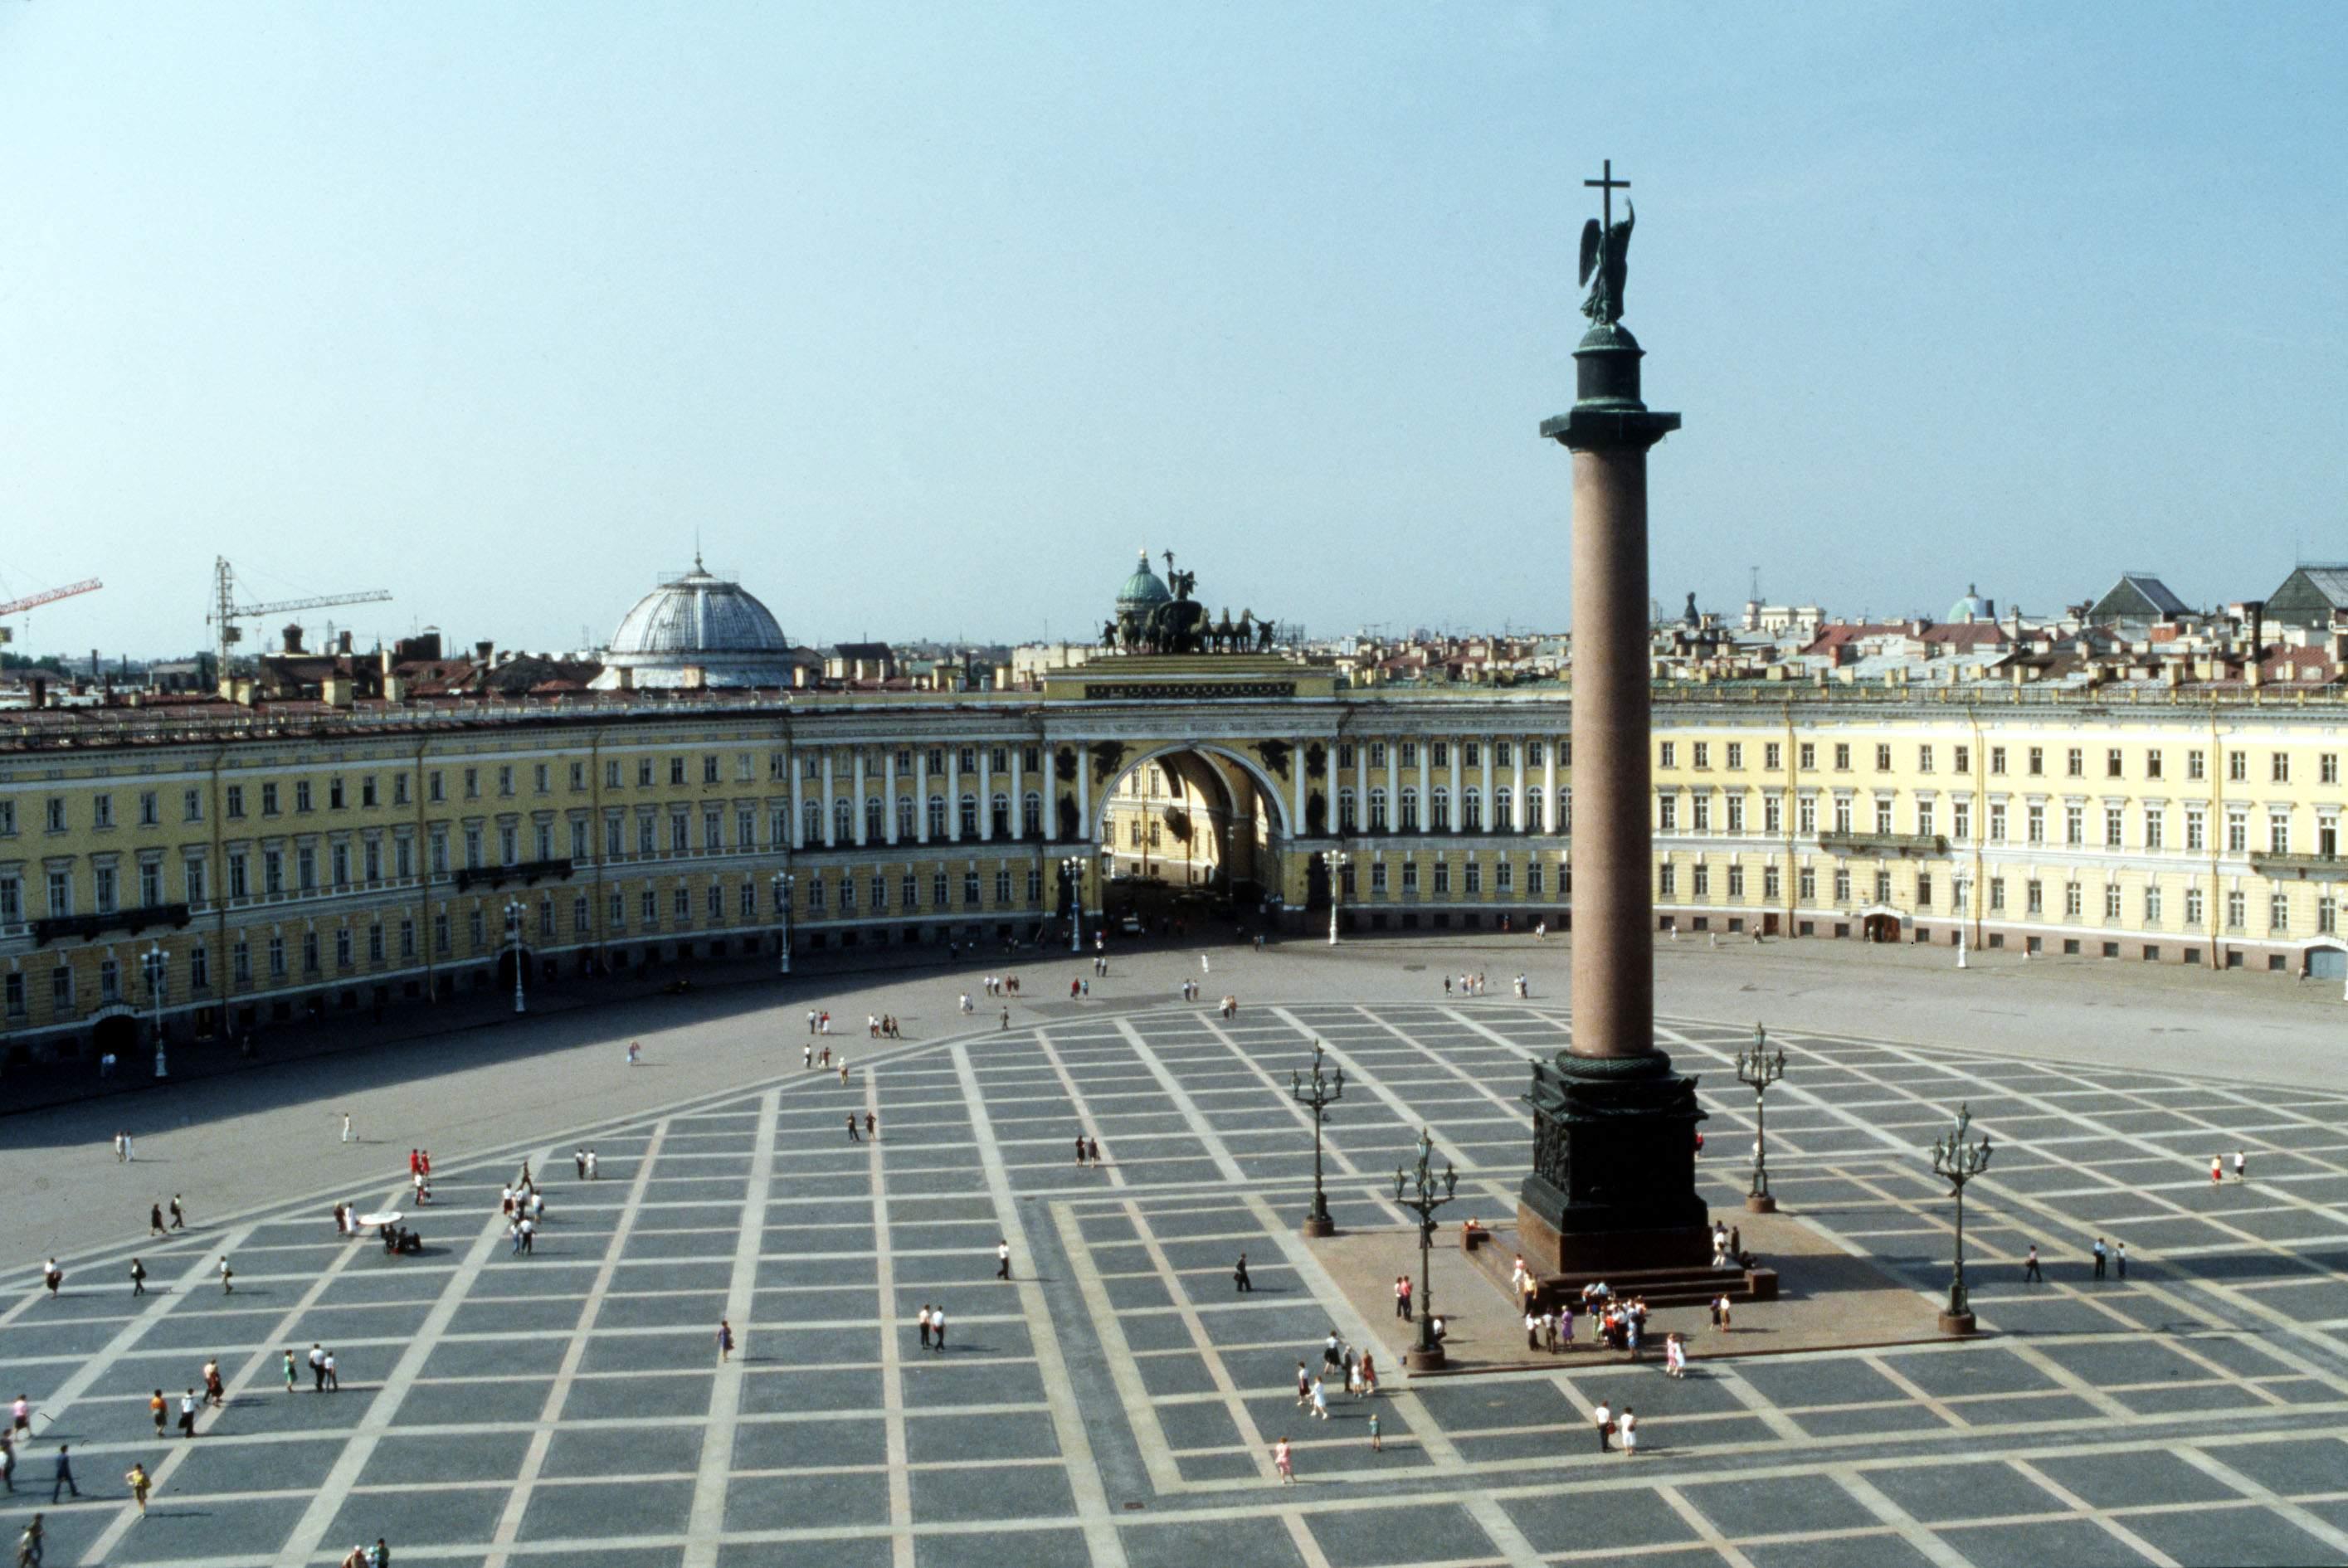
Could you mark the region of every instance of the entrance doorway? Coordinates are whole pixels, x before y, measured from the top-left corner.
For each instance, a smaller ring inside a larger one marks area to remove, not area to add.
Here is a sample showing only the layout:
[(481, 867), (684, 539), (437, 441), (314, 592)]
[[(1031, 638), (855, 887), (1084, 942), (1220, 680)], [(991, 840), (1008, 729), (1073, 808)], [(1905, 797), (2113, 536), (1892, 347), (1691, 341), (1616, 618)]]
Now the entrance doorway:
[(2348, 982), (2348, 949), (2333, 946), (2320, 946), (2308, 949), (2305, 960), (2305, 974), (2311, 978)]
[(1899, 915), (1885, 913), (1869, 913), (1864, 917), (1862, 927), (1862, 938), (1868, 942), (1895, 944), (1900, 940), (1901, 923)]
[(95, 1057), (101, 1059), (110, 1053), (127, 1061), (137, 1050), (140, 1043), (140, 1031), (138, 1018), (130, 1011), (125, 1009), (98, 1018), (92, 1030), (92, 1045)]

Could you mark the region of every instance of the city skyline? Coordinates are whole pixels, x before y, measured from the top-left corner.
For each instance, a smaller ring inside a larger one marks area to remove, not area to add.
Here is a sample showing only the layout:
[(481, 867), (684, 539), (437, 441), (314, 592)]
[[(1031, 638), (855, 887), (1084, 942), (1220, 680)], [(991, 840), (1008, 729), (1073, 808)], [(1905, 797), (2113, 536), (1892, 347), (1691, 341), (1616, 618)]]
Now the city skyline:
[[(2336, 269), (2348, 225), (2329, 148), (2348, 129), (2333, 80), (2348, 26), (2320, 8), (2140, 14), (2127, 33), (2015, 8), (1944, 19), (1820, 6), (1774, 27), (1681, 9), (1620, 19), (1596, 73), (1573, 19), (1550, 10), (1206, 13), (1147, 25), (1039, 6), (953, 21), (705, 12), (690, 26), (615, 11), (452, 21), (250, 9), (116, 21), (101, 9), (19, 6), (0, 16), (0, 148), (21, 219), (0, 242), (0, 420), (9, 428), (7, 593), (103, 575), (108, 590), (37, 614), (17, 652), (170, 654), (198, 647), (215, 553), (270, 598), (385, 586), (394, 602), (347, 618), (364, 642), (425, 625), (534, 648), (592, 642), (699, 541), (807, 644), (851, 637), (1084, 638), (1136, 547), (1180, 550), (1208, 598), (1340, 635), (1364, 624), (1562, 626), (1566, 469), (1534, 427), (1570, 399), (1574, 235), (1594, 204), (1579, 183), (1610, 156), (1642, 206), (1629, 321), (1648, 346), (1651, 395), (1689, 417), (1655, 482), (1655, 592), (1725, 608), (1759, 587), (1849, 616), (1936, 614), (1969, 583), (2035, 615), (2146, 567), (2196, 605), (2262, 593), (2298, 560), (2340, 556)], [(1524, 572), (1529, 541), (1558, 566)]]

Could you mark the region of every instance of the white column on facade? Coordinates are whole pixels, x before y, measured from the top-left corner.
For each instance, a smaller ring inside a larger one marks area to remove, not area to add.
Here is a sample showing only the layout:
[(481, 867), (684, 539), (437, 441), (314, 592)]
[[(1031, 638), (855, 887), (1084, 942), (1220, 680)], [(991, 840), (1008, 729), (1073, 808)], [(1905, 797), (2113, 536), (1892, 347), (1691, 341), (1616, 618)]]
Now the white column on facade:
[(1306, 810), (1307, 788), (1305, 757), (1306, 742), (1300, 739), (1292, 742), (1292, 793), (1293, 801), (1292, 821), (1294, 833), (1301, 838), (1307, 832)]
[(1450, 830), (1456, 833), (1462, 830), (1464, 820), (1463, 749), (1465, 741), (1456, 737), (1450, 741), (1448, 786), (1451, 800)]
[(859, 847), (869, 843), (866, 806), (868, 784), (868, 767), (866, 750), (860, 746), (853, 754), (852, 779), (853, 783), (852, 819), (852, 840)]
[(992, 794), (992, 746), (982, 745), (978, 751), (979, 838), (983, 841), (993, 839)]
[(959, 810), (960, 779), (959, 747), (949, 746), (946, 749), (946, 769), (947, 841), (959, 841), (961, 835), (961, 822)]
[(787, 808), (789, 818), (787, 837), (792, 850), (806, 849), (803, 811), (803, 766), (798, 754), (795, 750), (788, 754), (789, 785)]
[(1432, 799), (1433, 779), (1432, 768), (1433, 740), (1431, 737), (1423, 737), (1416, 742), (1419, 763), (1419, 812), (1416, 830), (1423, 832), (1431, 831), (1433, 823)]
[(1494, 787), (1493, 737), (1486, 736), (1479, 740), (1480, 777), (1479, 786), (1483, 799), (1483, 826), (1486, 832), (1499, 830), (1506, 826), (1498, 817)]
[(882, 771), (884, 798), (883, 826), (884, 841), (892, 846), (899, 841), (897, 820), (897, 786), (896, 750), (892, 748), (882, 751)]
[(1089, 798), (1089, 770), (1084, 752), (1079, 748), (1077, 755), (1076, 787), (1079, 824), (1079, 842), (1086, 855), (1092, 854), (1094, 831)]
[(1025, 829), (1024, 806), (1024, 748), (1015, 744), (1010, 748), (1011, 769), (1011, 781), (1009, 792), (1011, 833), (1014, 839), (1023, 837)]
[(1558, 748), (1560, 743), (1558, 737), (1551, 735), (1544, 738), (1543, 779), (1545, 831), (1554, 834), (1562, 830), (1562, 813), (1558, 805), (1556, 769)]
[(1367, 761), (1369, 748), (1368, 743), (1358, 740), (1354, 744), (1354, 790), (1357, 829), (1366, 831), (1369, 826), (1368, 802), (1369, 795), (1369, 779)]
[(923, 844), (929, 843), (929, 815), (927, 808), (929, 794), (929, 751), (925, 748), (915, 751), (916, 842)]
[(835, 781), (833, 748), (825, 747), (822, 753), (821, 798), (822, 807), (821, 839), (826, 847), (833, 846), (837, 841), (835, 809)]
[(1503, 826), (1510, 832), (1521, 832), (1526, 820), (1524, 810), (1525, 805), (1524, 737), (1512, 738), (1511, 806), (1509, 819)]

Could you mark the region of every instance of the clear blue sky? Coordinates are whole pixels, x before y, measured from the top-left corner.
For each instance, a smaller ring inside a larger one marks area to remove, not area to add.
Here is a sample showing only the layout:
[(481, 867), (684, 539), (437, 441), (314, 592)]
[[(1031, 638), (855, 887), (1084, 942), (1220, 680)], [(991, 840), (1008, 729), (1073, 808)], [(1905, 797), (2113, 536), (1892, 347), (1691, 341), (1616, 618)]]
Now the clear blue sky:
[(1094, 629), (1138, 545), (1179, 551), (1208, 600), (1340, 633), (1364, 624), (1563, 623), (1569, 459), (1535, 430), (1570, 401), (1582, 179), (1612, 156), (1640, 206), (1625, 317), (1648, 348), (1649, 399), (1686, 418), (1653, 462), (1656, 592), (1731, 605), (1758, 564), (1764, 593), (1853, 613), (1940, 612), (1967, 583), (2036, 612), (2148, 566), (2193, 603), (2262, 594), (2304, 554), (2348, 558), (2348, 6), (1396, 4), (1180, 5), (147, 5), (5, 0), (0, 23), (0, 570), (15, 592), (100, 573), (108, 589), (35, 616), (29, 649), (160, 652), (199, 645), (211, 558), (227, 553), (262, 594), (387, 586), (396, 603), (345, 613), (364, 637), (425, 625), (541, 648), (597, 637), (700, 536), (803, 640), (929, 634), (1023, 638)]

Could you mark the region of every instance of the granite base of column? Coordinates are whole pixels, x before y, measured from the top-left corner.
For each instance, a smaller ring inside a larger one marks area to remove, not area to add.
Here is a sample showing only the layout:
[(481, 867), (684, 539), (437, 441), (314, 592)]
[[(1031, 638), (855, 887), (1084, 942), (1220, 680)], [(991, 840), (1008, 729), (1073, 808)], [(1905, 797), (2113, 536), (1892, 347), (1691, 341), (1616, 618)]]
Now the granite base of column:
[(1654, 1050), (1632, 1057), (1583, 1058), (1567, 1054), (1534, 1066), (1535, 1168), (1520, 1188), (1518, 1219), (1520, 1245), (1539, 1269), (1550, 1273), (1639, 1272), (1704, 1266), (1713, 1255), (1710, 1214), (1694, 1183), (1694, 1125), (1705, 1116), (1696, 1103), (1696, 1079), (1673, 1073), (1667, 1055)]

